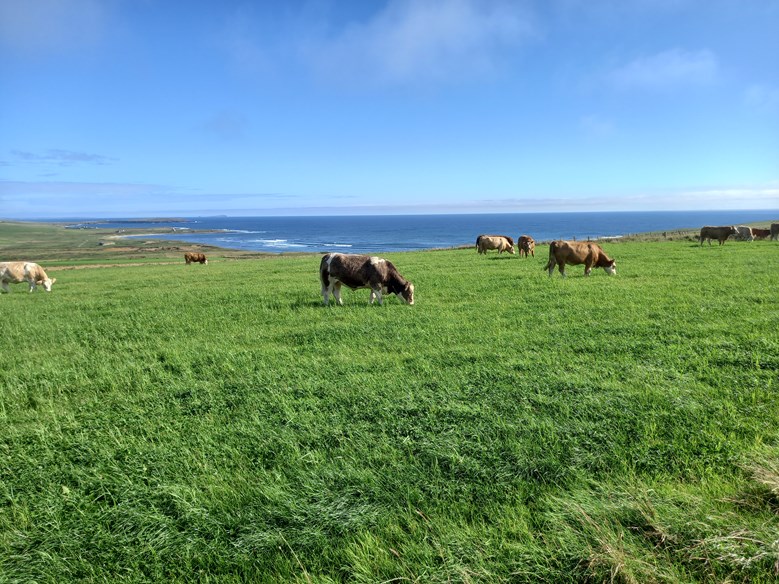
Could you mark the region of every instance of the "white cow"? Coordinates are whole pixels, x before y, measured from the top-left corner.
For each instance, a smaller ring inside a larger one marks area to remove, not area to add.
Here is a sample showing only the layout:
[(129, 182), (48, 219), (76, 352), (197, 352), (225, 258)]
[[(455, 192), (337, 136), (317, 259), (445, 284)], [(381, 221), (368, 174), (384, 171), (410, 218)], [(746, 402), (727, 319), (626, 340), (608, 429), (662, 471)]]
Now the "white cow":
[(13, 262), (0, 262), (0, 284), (4, 292), (10, 292), (8, 285), (10, 283), (20, 283), (25, 281), (29, 283), (29, 292), (33, 292), (38, 284), (42, 285), (45, 291), (49, 292), (56, 279), (49, 278), (43, 269), (36, 263), (20, 261)]
[(477, 237), (476, 244), (476, 249), (479, 254), (486, 254), (488, 250), (498, 250), (498, 254), (499, 256), (504, 250), (513, 255), (515, 252), (513, 247), (514, 243), (512, 237), (501, 235), (486, 235), (482, 234)]
[(753, 236), (752, 229), (748, 226), (741, 225), (734, 227), (737, 231), (736, 237), (740, 240), (745, 241), (753, 241), (754, 237)]

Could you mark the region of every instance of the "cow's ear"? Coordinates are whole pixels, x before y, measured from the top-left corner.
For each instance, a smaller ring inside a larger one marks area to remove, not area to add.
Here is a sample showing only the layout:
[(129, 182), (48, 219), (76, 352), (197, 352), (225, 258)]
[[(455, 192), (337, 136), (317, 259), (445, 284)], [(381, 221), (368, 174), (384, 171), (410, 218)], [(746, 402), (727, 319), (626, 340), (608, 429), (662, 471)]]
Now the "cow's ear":
[(57, 279), (56, 278), (52, 278), (51, 281), (52, 285), (53, 284), (55, 283)]

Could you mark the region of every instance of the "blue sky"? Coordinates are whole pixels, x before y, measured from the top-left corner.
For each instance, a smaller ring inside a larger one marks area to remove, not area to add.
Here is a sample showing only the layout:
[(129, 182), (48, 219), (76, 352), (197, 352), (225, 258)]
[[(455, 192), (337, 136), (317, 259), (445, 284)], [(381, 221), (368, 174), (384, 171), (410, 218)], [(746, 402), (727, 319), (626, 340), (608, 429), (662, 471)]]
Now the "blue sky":
[(235, 1), (229, 0), (0, 0), (0, 218), (246, 215), (427, 213), (779, 208), (779, 0), (337, 0)]

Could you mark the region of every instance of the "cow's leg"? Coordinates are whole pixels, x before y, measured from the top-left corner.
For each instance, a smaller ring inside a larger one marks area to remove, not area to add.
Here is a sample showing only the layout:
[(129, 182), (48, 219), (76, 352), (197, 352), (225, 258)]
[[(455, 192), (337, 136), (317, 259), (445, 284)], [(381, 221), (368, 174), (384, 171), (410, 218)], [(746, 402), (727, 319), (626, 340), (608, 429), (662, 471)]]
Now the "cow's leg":
[(29, 282), (29, 292), (31, 293), (35, 290), (36, 286), (35, 281), (34, 279), (30, 279)]
[(587, 262), (585, 263), (585, 267), (584, 276), (586, 277), (590, 276), (592, 269), (592, 263)]
[(11, 292), (8, 286), (8, 282), (4, 281), (2, 281), (1, 283), (0, 281), (0, 286), (1, 286), (3, 291), (7, 293)]
[(332, 289), (333, 295), (339, 305), (343, 305), (343, 303), (340, 292), (341, 292), (341, 284), (340, 282), (336, 282), (332, 284)]
[(555, 262), (550, 259), (549, 263), (548, 264), (548, 276), (551, 277), (552, 277), (554, 271), (555, 263)]
[(325, 306), (329, 305), (329, 297), (331, 290), (330, 291), (330, 286), (323, 283), (322, 285), (321, 292), (323, 296), (323, 303)]
[(565, 263), (563, 262), (558, 264), (558, 268), (561, 275), (564, 279), (566, 277), (565, 270)]
[(372, 288), (371, 291), (371, 304), (372, 304), (375, 297), (378, 301), (378, 304), (381, 306), (383, 302), (382, 289), (381, 285), (377, 288)]

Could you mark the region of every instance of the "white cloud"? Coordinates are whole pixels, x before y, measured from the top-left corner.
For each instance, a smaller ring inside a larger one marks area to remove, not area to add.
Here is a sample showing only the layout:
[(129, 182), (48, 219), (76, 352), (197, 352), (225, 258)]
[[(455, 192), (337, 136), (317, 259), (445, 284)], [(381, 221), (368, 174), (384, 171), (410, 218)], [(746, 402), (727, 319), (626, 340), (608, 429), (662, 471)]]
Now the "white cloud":
[(42, 153), (31, 152), (16, 150), (11, 151), (12, 156), (17, 162), (43, 164), (53, 164), (61, 166), (71, 166), (77, 164), (83, 164), (106, 165), (117, 161), (117, 159), (103, 155), (59, 149), (49, 149)]
[(709, 50), (687, 51), (676, 48), (648, 56), (640, 57), (621, 67), (611, 72), (610, 79), (618, 87), (628, 89), (666, 89), (680, 86), (708, 84), (716, 80), (718, 73), (718, 61), (716, 55)]
[(522, 3), (505, 0), (390, 0), (384, 9), (365, 22), (354, 23), (337, 36), (311, 44), (306, 49), (307, 58), (319, 74), (328, 79), (357, 80), (383, 84), (401, 84), (420, 81), (455, 81), (475, 75), (490, 73), (499, 67), (501, 50), (516, 45), (534, 35), (534, 26)]
[(108, 2), (97, 0), (1, 0), (0, 5), (0, 47), (29, 54), (58, 52), (91, 45), (98, 41), (102, 36), (106, 25)]

